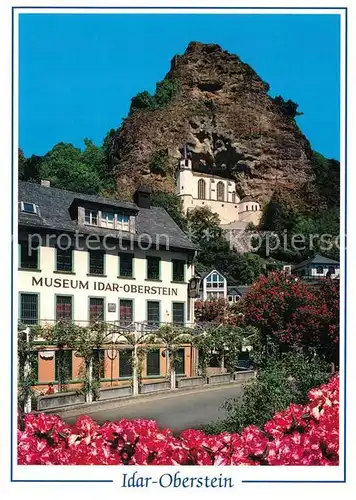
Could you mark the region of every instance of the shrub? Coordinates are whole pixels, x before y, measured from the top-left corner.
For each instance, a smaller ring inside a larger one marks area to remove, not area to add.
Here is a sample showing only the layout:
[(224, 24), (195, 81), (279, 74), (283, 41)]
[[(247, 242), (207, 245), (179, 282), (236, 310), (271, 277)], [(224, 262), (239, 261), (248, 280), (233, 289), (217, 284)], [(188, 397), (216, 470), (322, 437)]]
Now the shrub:
[(141, 109), (147, 109), (152, 110), (156, 108), (156, 104), (154, 96), (153, 96), (146, 91), (139, 93), (131, 99), (130, 114), (136, 110)]
[(145, 109), (152, 110), (159, 109), (163, 108), (169, 104), (178, 89), (178, 84), (175, 82), (167, 78), (157, 83), (156, 87), (156, 91), (154, 95), (152, 95), (146, 91), (139, 93), (131, 99), (130, 114), (139, 109)]
[(299, 105), (291, 100), (290, 99), (286, 101), (281, 96), (277, 96), (271, 99), (274, 104), (276, 104), (283, 114), (289, 119), (293, 119), (297, 116), (303, 115), (303, 113), (298, 111), (297, 108), (298, 110)]
[(195, 317), (197, 322), (204, 323), (208, 323), (212, 322), (216, 324), (237, 325), (242, 323), (242, 315), (239, 310), (239, 302), (232, 305), (225, 299), (221, 298), (205, 300), (206, 301), (198, 300), (194, 303), (195, 311)]
[(282, 410), (292, 403), (302, 404), (306, 401), (308, 392), (313, 387), (327, 381), (330, 375), (330, 371), (325, 363), (316, 357), (311, 358), (296, 352), (284, 354), (281, 358), (270, 356), (266, 364), (260, 370), (256, 379), (245, 387), (243, 394), (238, 398), (227, 401), (224, 406), (227, 412), (227, 419), (206, 426), (205, 430), (210, 433), (223, 432), (239, 432), (248, 425), (255, 425), (260, 426), (277, 412)]
[(164, 107), (171, 101), (178, 89), (178, 85), (177, 83), (167, 78), (157, 83), (155, 97), (156, 102), (158, 107)]
[(159, 150), (155, 152), (152, 155), (149, 166), (150, 166), (150, 171), (155, 174), (161, 175), (162, 177), (166, 177), (168, 172), (169, 167), (168, 162), (168, 155), (167, 150)]
[(261, 276), (253, 285), (244, 300), (243, 307), (246, 323), (255, 326), (260, 329), (265, 341), (269, 340), (281, 350), (287, 350), (297, 345), (307, 350), (313, 350), (327, 359), (337, 364), (338, 360), (339, 318), (339, 286), (337, 280), (326, 280), (316, 289), (312, 288), (294, 276), (286, 276), (281, 272), (275, 272), (265, 276)]

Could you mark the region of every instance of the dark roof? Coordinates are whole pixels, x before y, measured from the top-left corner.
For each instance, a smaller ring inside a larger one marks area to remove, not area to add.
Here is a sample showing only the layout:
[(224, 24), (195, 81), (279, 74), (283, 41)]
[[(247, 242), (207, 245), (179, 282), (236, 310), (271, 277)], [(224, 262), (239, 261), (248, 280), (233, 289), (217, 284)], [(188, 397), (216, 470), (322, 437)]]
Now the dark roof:
[(249, 291), (251, 287), (250, 285), (233, 285), (227, 287), (227, 291), (228, 295), (239, 295), (242, 297), (244, 297)]
[(320, 254), (316, 254), (314, 257), (304, 261), (294, 266), (293, 265), (292, 271), (306, 266), (310, 264), (314, 264), (319, 265), (323, 264), (332, 265), (339, 265), (339, 262), (335, 260), (325, 257)]
[(74, 232), (78, 230), (83, 234), (95, 234), (102, 236), (109, 234), (118, 234), (124, 238), (132, 237), (131, 233), (100, 227), (78, 225), (77, 221), (71, 219), (69, 209), (75, 199), (119, 207), (137, 212), (135, 242), (141, 234), (149, 235), (153, 240), (153, 244), (156, 245), (156, 235), (163, 235), (159, 240), (165, 248), (165, 235), (169, 240), (169, 248), (194, 250), (198, 248), (179, 227), (162, 207), (140, 208), (133, 203), (107, 199), (56, 188), (42, 186), (34, 183), (19, 181), (18, 202), (22, 201), (36, 204), (40, 210), (40, 214), (27, 214), (19, 211), (19, 226), (31, 228), (41, 228), (49, 230)]
[[(73, 193), (74, 196), (73, 201), (74, 203), (76, 200), (81, 201), (86, 201), (97, 204), (121, 208), (136, 211), (138, 210), (138, 206), (132, 202), (126, 202), (118, 200), (112, 199), (104, 198), (94, 195), (88, 195), (81, 193)], [(49, 189), (58, 189), (56, 188), (46, 188)], [(62, 191), (64, 190), (59, 190)], [(71, 191), (66, 191), (69, 192)]]

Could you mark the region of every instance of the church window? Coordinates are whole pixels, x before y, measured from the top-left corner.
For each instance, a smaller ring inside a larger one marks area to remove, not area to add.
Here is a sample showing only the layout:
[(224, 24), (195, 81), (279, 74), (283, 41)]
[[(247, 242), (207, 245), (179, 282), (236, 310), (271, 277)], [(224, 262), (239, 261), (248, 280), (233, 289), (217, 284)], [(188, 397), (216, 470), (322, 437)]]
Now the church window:
[(224, 183), (220, 181), (217, 184), (217, 200), (220, 201), (224, 201), (224, 192), (225, 190)]
[(204, 180), (202, 179), (201, 178), (198, 182), (198, 199), (205, 199), (206, 197), (206, 185)]

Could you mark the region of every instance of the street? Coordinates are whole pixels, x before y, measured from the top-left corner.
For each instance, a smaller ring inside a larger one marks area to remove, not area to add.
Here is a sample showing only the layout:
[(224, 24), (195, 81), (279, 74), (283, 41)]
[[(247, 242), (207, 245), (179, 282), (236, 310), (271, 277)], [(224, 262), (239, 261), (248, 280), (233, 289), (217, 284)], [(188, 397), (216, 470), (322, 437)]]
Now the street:
[[(232, 385), (228, 386), (216, 387), (208, 390), (196, 391), (190, 393), (177, 393), (166, 395), (159, 395), (155, 398), (130, 400), (122, 406), (116, 408), (88, 413), (92, 418), (100, 423), (107, 421), (115, 421), (125, 418), (133, 419), (138, 418), (153, 419), (157, 421), (160, 427), (168, 427), (178, 432), (188, 428), (198, 428), (203, 424), (207, 424), (225, 416), (225, 410), (220, 408), (226, 400), (230, 398), (237, 397), (242, 391), (242, 387), (237, 385)], [(68, 417), (63, 419), (70, 423), (74, 423), (77, 417)]]

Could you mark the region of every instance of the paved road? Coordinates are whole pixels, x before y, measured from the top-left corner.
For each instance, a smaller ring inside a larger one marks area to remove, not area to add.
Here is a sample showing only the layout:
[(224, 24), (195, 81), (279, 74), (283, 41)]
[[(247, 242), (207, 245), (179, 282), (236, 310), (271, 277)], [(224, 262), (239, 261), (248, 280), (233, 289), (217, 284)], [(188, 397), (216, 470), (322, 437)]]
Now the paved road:
[[(124, 405), (114, 409), (103, 410), (95, 412), (90, 412), (90, 416), (101, 424), (105, 421), (114, 421), (123, 418), (140, 418), (153, 419), (157, 421), (160, 427), (168, 427), (178, 432), (188, 428), (198, 428), (203, 424), (207, 424), (225, 416), (225, 410), (220, 408), (227, 399), (238, 396), (242, 390), (240, 386), (233, 385), (218, 388), (206, 389), (199, 392), (180, 394), (178, 393), (158, 396), (157, 398), (148, 400), (144, 399), (131, 401)], [(63, 418), (69, 423), (74, 423), (76, 417)]]

